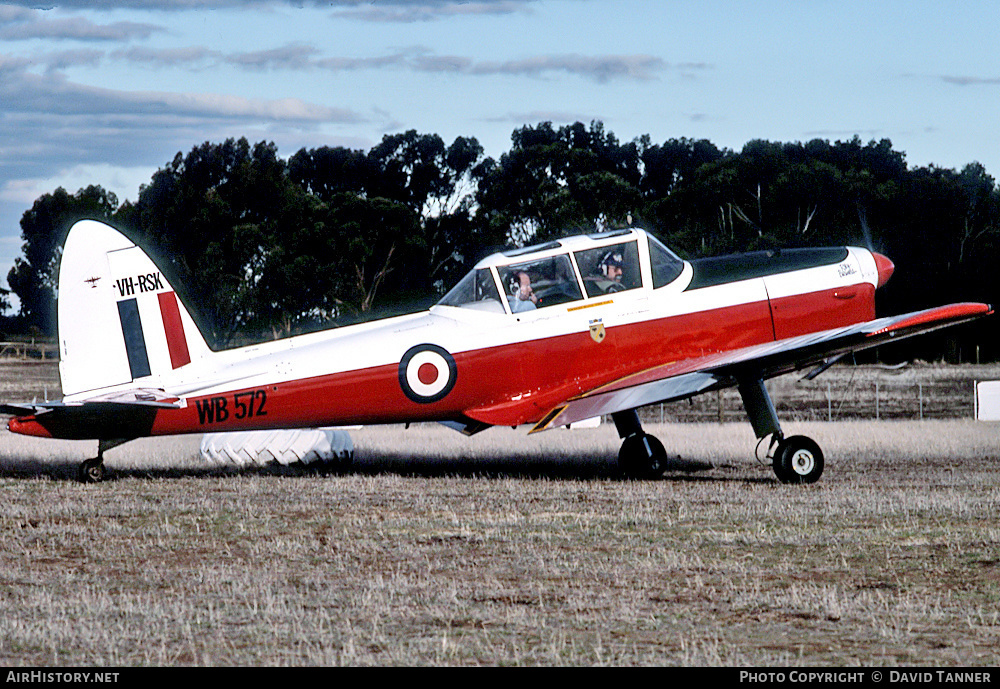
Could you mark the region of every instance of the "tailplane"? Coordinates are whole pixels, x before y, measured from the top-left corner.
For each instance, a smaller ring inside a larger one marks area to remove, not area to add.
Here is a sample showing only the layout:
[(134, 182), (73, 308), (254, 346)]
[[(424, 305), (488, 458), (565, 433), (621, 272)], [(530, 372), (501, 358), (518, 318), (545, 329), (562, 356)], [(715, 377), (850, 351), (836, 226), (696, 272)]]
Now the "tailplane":
[(94, 220), (84, 220), (73, 225), (66, 239), (60, 266), (57, 315), (60, 353), (60, 375), (63, 394), (68, 396), (134, 382), (142, 387), (161, 387), (161, 381), (210, 353), (203, 337), (161, 270), (144, 251), (115, 229)]

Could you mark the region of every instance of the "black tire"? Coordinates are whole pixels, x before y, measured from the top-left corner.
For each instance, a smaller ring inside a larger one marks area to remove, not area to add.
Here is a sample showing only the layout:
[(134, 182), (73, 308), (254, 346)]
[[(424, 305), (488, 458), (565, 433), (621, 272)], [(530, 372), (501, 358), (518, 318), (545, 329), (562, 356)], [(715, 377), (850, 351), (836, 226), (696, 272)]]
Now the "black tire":
[(99, 483), (105, 478), (105, 472), (103, 462), (101, 458), (92, 458), (80, 463), (78, 471), (78, 480), (82, 483)]
[(792, 436), (781, 441), (774, 455), (773, 469), (780, 482), (788, 484), (808, 484), (815, 483), (820, 477), (824, 468), (824, 455), (816, 442), (805, 436)]
[(638, 480), (649, 480), (659, 478), (664, 473), (666, 466), (666, 452), (664, 446), (656, 437), (646, 433), (637, 433), (626, 438), (623, 442), (618, 455), (618, 461), (619, 467), (625, 477)]

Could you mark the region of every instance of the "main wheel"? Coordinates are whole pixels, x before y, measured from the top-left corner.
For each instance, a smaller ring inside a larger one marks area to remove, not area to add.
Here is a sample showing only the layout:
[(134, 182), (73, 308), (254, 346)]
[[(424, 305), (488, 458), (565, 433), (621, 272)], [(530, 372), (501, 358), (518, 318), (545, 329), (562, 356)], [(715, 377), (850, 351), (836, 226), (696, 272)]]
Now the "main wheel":
[(618, 459), (619, 466), (626, 477), (642, 480), (656, 479), (662, 475), (666, 467), (666, 452), (664, 446), (656, 437), (646, 433), (641, 432), (627, 437), (623, 442), (619, 452)]
[(773, 468), (777, 478), (783, 483), (800, 484), (815, 483), (820, 477), (824, 468), (824, 458), (821, 449), (812, 439), (804, 436), (792, 436), (781, 441), (774, 455)]
[(78, 480), (82, 483), (97, 483), (103, 480), (105, 473), (102, 458), (96, 457), (84, 461), (79, 465), (78, 474)]

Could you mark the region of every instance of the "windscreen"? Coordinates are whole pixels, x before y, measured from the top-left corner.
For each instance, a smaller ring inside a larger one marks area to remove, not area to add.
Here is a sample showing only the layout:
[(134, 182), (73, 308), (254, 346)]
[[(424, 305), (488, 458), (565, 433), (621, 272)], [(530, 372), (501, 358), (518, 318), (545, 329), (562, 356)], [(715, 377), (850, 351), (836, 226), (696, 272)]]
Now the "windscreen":
[(479, 268), (471, 271), (451, 290), (437, 303), (441, 305), (462, 307), (493, 302), (500, 306), (500, 296), (490, 270), (486, 268)]
[(648, 236), (649, 244), (650, 264), (654, 289), (661, 287), (674, 281), (683, 271), (683, 261), (654, 237)]

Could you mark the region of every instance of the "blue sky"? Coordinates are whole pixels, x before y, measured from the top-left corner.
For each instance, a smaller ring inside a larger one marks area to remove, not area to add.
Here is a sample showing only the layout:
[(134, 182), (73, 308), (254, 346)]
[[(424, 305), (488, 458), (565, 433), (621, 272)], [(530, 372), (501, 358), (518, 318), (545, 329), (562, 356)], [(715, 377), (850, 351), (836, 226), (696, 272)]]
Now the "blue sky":
[(410, 129), (439, 134), (449, 143), (457, 136), (475, 136), (493, 158), (508, 150), (512, 130), (525, 124), (601, 121), (624, 142), (647, 133), (657, 143), (676, 137), (704, 138), (737, 151), (749, 140), (890, 139), (911, 166), (934, 164), (957, 169), (977, 160), (995, 177), (1000, 173), (1000, 131), (994, 119), (1000, 110), (1000, 11), (993, 2), (718, 1), (714, 0), (260, 0), (242, 3), (235, 0), (94, 0), (0, 2), (0, 278), (20, 253), (19, 218), (38, 196), (62, 186), (71, 192), (94, 182), (132, 201), (156, 169), (199, 143), (235, 137), (274, 141), (285, 158), (301, 148), (340, 145), (368, 150), (386, 134)]

